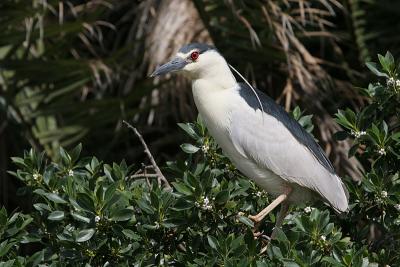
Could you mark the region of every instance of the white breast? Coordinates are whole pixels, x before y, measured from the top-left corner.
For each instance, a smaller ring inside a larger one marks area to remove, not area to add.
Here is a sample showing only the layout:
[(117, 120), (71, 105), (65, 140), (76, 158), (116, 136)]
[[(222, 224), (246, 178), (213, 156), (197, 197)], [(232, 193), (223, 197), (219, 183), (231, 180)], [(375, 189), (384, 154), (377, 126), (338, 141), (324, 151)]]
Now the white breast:
[(233, 108), (231, 102), (227, 100), (232, 98), (232, 90), (228, 89), (224, 90), (215, 90), (212, 83), (211, 85), (207, 80), (203, 80), (199, 79), (194, 81), (192, 87), (193, 95), (197, 108), (205, 123), (212, 136), (216, 139), (218, 143), (223, 142), (227, 140), (226, 136), (227, 136), (230, 125), (230, 115)]

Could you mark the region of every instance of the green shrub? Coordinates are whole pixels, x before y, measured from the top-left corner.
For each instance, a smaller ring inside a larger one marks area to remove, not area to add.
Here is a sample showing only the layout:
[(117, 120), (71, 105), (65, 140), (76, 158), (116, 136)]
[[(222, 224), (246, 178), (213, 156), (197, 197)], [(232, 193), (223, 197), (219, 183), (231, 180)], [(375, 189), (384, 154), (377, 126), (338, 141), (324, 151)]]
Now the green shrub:
[[(400, 144), (399, 121), (399, 96), (400, 86), (391, 56), (380, 57), (382, 69), (372, 64), (368, 64), (375, 74), (389, 80), (386, 85), (375, 83), (362, 91), (370, 103), (358, 112), (350, 110), (337, 112), (337, 121), (345, 129), (336, 135), (338, 139), (353, 138), (354, 142), (348, 156), (356, 156), (364, 164), (365, 176), (359, 184), (346, 179), (351, 201), (349, 214), (338, 216), (322, 203), (315, 204), (315, 208), (303, 206), (293, 207), (283, 226), (264, 254), (259, 253), (266, 243), (266, 238), (254, 239), (252, 232), (253, 222), (246, 217), (257, 212), (269, 203), (268, 196), (251, 181), (240, 175), (216, 145), (201, 122), (178, 124), (193, 140), (180, 146), (187, 155), (185, 159), (167, 163), (163, 170), (172, 186), (172, 190), (160, 186), (155, 175), (148, 175), (141, 164), (128, 166), (125, 162), (106, 164), (95, 158), (80, 158), (81, 145), (68, 152), (61, 148), (56, 162), (50, 162), (42, 154), (31, 151), (25, 153), (23, 158), (12, 158), (18, 169), (13, 174), (26, 184), (18, 193), (32, 202), (32, 211), (27, 216), (16, 212), (10, 218), (4, 209), (0, 210), (0, 266), (102, 266), (336, 266), (376, 266), (373, 262), (395, 266), (400, 260), (400, 228), (399, 152)], [(275, 211), (266, 218), (260, 228), (266, 235), (270, 234), (275, 221)], [(302, 116), (300, 109), (295, 109), (292, 115), (311, 131), (311, 116)]]
[(398, 265), (400, 261), (400, 179), (399, 175), (400, 165), (400, 83), (399, 73), (400, 65), (396, 66), (393, 56), (389, 52), (384, 56), (378, 55), (380, 65), (372, 62), (367, 63), (368, 68), (384, 81), (372, 83), (366, 88), (360, 88), (360, 92), (367, 98), (368, 104), (357, 112), (349, 109), (336, 113), (337, 121), (346, 131), (338, 132), (336, 136), (340, 139), (347, 138), (353, 139), (353, 145), (349, 152), (349, 157), (356, 156), (363, 164), (365, 170), (363, 179), (358, 184), (352, 183), (347, 184), (350, 191), (352, 205), (347, 220), (350, 235), (355, 242), (367, 245), (371, 257), (382, 265), (389, 264)]

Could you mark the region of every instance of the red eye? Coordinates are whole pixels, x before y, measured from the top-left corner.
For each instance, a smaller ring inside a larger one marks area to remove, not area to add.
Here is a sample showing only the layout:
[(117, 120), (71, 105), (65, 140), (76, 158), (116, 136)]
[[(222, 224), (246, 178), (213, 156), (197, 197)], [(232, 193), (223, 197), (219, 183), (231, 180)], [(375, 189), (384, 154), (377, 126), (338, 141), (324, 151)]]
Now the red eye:
[(197, 60), (199, 56), (199, 52), (195, 51), (191, 53), (191, 58), (193, 61)]

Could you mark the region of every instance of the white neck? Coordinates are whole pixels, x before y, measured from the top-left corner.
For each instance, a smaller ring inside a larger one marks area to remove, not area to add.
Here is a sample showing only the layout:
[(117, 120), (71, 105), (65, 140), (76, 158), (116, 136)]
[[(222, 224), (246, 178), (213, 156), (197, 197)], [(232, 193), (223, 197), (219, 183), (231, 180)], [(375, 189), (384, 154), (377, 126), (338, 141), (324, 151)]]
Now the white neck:
[(209, 68), (205, 70), (199, 75), (197, 79), (203, 79), (208, 81), (209, 83), (214, 85), (214, 89), (228, 89), (233, 88), (236, 84), (237, 82), (234, 76), (230, 70), (228, 65), (224, 62), (226, 64), (220, 65), (216, 65)]
[(193, 65), (193, 69), (191, 70), (189, 75), (193, 82), (196, 83), (200, 80), (207, 83), (214, 90), (220, 90), (227, 89), (235, 87), (237, 82), (228, 65), (224, 58), (218, 53), (214, 51), (210, 51), (200, 56), (198, 63)]

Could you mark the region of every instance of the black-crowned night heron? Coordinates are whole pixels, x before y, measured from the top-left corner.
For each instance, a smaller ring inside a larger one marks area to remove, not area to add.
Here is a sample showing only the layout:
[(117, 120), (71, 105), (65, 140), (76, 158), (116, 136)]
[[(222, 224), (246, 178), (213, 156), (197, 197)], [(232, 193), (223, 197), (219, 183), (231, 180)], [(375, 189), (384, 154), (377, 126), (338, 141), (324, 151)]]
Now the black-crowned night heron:
[[(304, 203), (320, 198), (340, 213), (348, 210), (348, 192), (323, 151), (310, 134), (304, 130), (300, 124), (286, 113), (284, 109), (263, 93), (253, 88), (247, 83), (238, 83), (223, 56), (213, 47), (205, 44), (193, 43), (182, 47), (174, 59), (156, 69), (152, 76), (179, 71), (187, 75), (192, 81), (192, 90), (196, 106), (210, 133), (227, 156), (242, 173), (255, 181), (258, 185), (276, 198), (271, 204), (255, 216), (248, 216), (257, 224), (270, 212), (281, 203), (281, 210), (277, 218), (275, 229), (280, 227), (287, 213), (289, 204)], [(270, 238), (275, 237), (275, 230)]]

